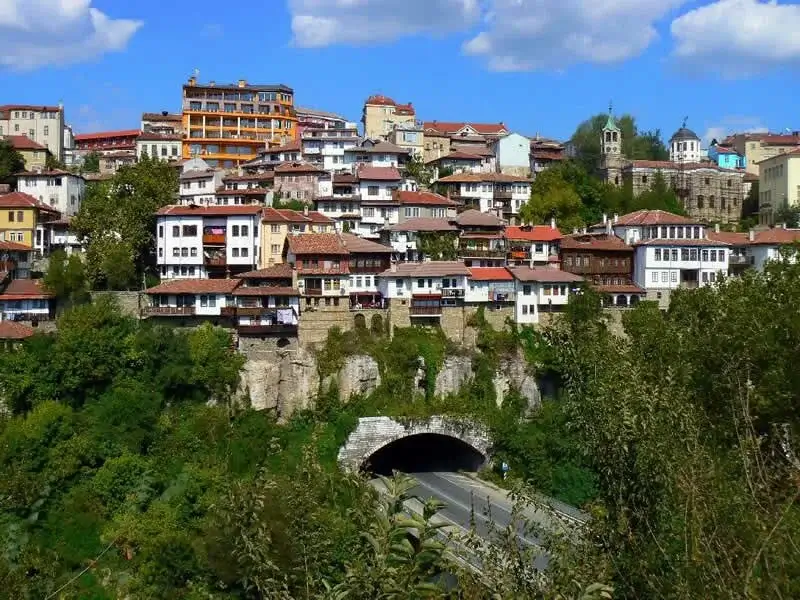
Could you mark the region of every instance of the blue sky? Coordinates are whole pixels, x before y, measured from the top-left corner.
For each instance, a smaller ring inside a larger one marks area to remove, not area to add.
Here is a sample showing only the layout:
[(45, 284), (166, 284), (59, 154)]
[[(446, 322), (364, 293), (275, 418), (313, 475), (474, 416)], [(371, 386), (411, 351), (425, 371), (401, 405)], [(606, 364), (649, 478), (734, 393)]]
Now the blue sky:
[(634, 114), (641, 129), (660, 128), (667, 138), (686, 115), (690, 127), (703, 137), (732, 131), (800, 129), (797, 99), (800, 56), (800, 6), (797, 2), (749, 0), (406, 0), (267, 0), (221, 4), (207, 0), (0, 0), (0, 38), (5, 42), (0, 64), (0, 103), (65, 104), (67, 119), (78, 132), (138, 127), (141, 111), (180, 110), (181, 84), (198, 68), (202, 81), (230, 82), (242, 77), (253, 83), (285, 83), (295, 88), (297, 104), (338, 112), (357, 121), (365, 98), (376, 91), (414, 105), (422, 120), (502, 122), (517, 132), (567, 139), (580, 121), (614, 103), (615, 112)]

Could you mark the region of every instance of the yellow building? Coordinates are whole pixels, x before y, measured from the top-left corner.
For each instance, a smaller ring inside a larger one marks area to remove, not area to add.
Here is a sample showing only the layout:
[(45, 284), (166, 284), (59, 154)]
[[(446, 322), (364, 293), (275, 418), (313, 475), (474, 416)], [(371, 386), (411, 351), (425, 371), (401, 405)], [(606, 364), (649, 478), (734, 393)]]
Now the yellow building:
[(372, 139), (388, 139), (389, 134), (398, 126), (414, 126), (416, 121), (416, 115), (412, 104), (398, 104), (391, 98), (381, 95), (372, 95), (365, 101), (362, 113), (362, 121), (365, 137)]
[(286, 238), (289, 233), (299, 234), (304, 233), (334, 233), (334, 220), (316, 211), (306, 210), (302, 212), (288, 209), (276, 209), (269, 207), (264, 209), (262, 215), (260, 268), (265, 268), (283, 262), (283, 251)]
[(184, 159), (199, 157), (204, 159), (211, 167), (232, 168), (257, 157), (257, 151), (269, 146), (285, 144), (297, 138), (297, 118), (294, 106), (294, 90), (284, 85), (252, 85), (241, 79), (237, 84), (218, 85), (214, 82), (199, 84), (194, 76), (183, 88), (182, 124), (184, 132), (182, 154)]
[(41, 226), (45, 222), (59, 218), (59, 213), (50, 207), (40, 202), (32, 196), (19, 192), (14, 192), (0, 195), (0, 241), (17, 242), (33, 248), (41, 253), (47, 252), (48, 241)]
[(3, 139), (11, 144), (14, 149), (22, 156), (25, 162), (25, 171), (32, 171), (38, 169), (44, 169), (46, 166), (47, 158), (50, 153), (47, 147), (36, 142), (25, 136), (15, 135), (11, 135), (0, 139)]
[(800, 146), (795, 149), (766, 159), (758, 163), (759, 171), (759, 204), (760, 224), (765, 225), (775, 225), (779, 219), (779, 213), (786, 209), (794, 209), (800, 207)]

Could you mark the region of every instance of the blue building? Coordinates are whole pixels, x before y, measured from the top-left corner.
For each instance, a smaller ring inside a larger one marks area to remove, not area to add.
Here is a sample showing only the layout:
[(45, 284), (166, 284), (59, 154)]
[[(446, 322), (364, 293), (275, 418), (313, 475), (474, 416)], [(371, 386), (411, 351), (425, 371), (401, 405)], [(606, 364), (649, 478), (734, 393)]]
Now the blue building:
[(746, 158), (738, 153), (732, 148), (716, 144), (710, 147), (708, 151), (708, 157), (717, 164), (720, 168), (729, 169), (744, 169), (746, 166)]

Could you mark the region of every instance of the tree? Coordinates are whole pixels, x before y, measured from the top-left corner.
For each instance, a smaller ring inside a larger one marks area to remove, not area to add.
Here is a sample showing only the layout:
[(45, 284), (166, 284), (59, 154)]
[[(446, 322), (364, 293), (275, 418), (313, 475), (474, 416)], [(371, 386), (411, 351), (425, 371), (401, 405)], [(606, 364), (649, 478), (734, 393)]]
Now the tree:
[(425, 165), (421, 156), (417, 154), (412, 153), (404, 168), (407, 176), (414, 179), (421, 187), (427, 187), (430, 185), (433, 175), (433, 173), (431, 169)]
[(455, 233), (447, 232), (443, 233), (437, 232), (418, 232), (417, 235), (419, 252), (434, 261), (445, 260), (456, 260), (458, 252), (457, 249), (458, 235)]
[(25, 162), (23, 157), (19, 152), (15, 150), (11, 142), (5, 139), (0, 139), (0, 183), (9, 183), (13, 181), (13, 174), (24, 171), (25, 167)]
[(668, 185), (661, 171), (657, 171), (654, 176), (649, 190), (644, 191), (637, 197), (632, 200), (631, 210), (649, 209), (647, 210), (662, 210), (676, 214), (685, 215), (685, 210), (680, 200), (674, 191)]
[(549, 222), (550, 218), (555, 218), (558, 226), (566, 230), (581, 227), (584, 223), (581, 217), (583, 206), (581, 199), (572, 185), (564, 179), (560, 170), (553, 169), (544, 171), (538, 175), (531, 187), (531, 198), (520, 209), (520, 219), (527, 224), (543, 224)]
[(93, 183), (89, 186), (79, 212), (73, 220), (71, 225), (79, 238), (87, 247), (87, 269), (93, 286), (130, 288), (147, 268), (154, 263), (154, 244), (155, 214), (158, 209), (174, 202), (178, 187), (177, 175), (173, 169), (161, 161), (144, 158), (134, 165), (122, 167), (111, 180)]
[[(629, 159), (658, 160), (668, 160), (669, 154), (660, 136), (660, 130), (639, 132), (634, 117), (626, 114), (616, 119), (616, 123), (620, 130), (622, 138), (622, 154)], [(601, 140), (602, 130), (608, 120), (608, 114), (597, 114), (578, 125), (571, 139), (579, 161), (590, 173), (598, 168), (601, 160)]]
[(57, 250), (50, 255), (47, 272), (44, 279), (45, 286), (60, 300), (73, 304), (89, 301), (89, 286), (85, 268), (82, 258), (77, 254), (68, 255), (62, 250)]
[(90, 152), (84, 157), (82, 167), (82, 171), (89, 173), (99, 173), (100, 169), (100, 154), (97, 152)]
[(52, 154), (48, 152), (47, 155), (45, 165), (46, 170), (65, 170), (66, 168), (65, 164), (61, 161), (55, 158)]

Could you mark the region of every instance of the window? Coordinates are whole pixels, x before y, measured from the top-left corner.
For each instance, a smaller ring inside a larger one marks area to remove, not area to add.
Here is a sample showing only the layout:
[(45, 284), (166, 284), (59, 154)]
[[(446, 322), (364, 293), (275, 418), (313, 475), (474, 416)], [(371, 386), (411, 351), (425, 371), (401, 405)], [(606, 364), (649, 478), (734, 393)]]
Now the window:
[(247, 225), (242, 225), (241, 228), (241, 236), (245, 237), (248, 236), (248, 232), (249, 230)]
[(716, 281), (716, 272), (713, 272), (709, 273), (709, 279), (712, 283)]
[(710, 253), (710, 259), (713, 263), (714, 262), (717, 260), (717, 251), (715, 250), (711, 250)]
[(709, 259), (709, 251), (707, 250), (702, 250), (702, 254), (701, 255), (702, 261), (708, 261)]
[(377, 196), (379, 193), (379, 187), (377, 186), (368, 186), (368, 190), (367, 192), (369, 196)]
[(653, 283), (657, 283), (659, 278), (658, 273), (657, 271), (653, 271), (651, 277), (651, 279)]
[(707, 283), (708, 281), (708, 273), (706, 272), (702, 272), (701, 275), (701, 280), (703, 283)]
[(677, 262), (678, 258), (678, 250), (676, 249), (672, 249), (671, 252), (671, 259), (673, 262)]
[(240, 251), (241, 257), (248, 257), (249, 252), (248, 248), (244, 247), (246, 248), (241, 248), (241, 253)]
[(173, 249), (173, 257), (179, 257), (180, 250), (176, 247), (174, 248)]
[(182, 229), (182, 235), (185, 237), (197, 237), (197, 225), (184, 225)]
[(13, 211), (8, 211), (8, 218), (9, 222), (14, 222), (15, 220), (15, 212)]
[(673, 271), (670, 274), (670, 281), (673, 283), (677, 282), (677, 272)]
[(363, 208), (363, 216), (366, 217), (374, 217), (375, 215), (375, 209), (372, 207), (367, 207)]
[(182, 247), (181, 250), (181, 256), (184, 257), (188, 257), (188, 248), (186, 247)]
[(172, 228), (172, 236), (175, 237), (180, 237), (180, 227), (176, 225), (175, 224)]
[(196, 257), (198, 252), (196, 247), (192, 247), (190, 250), (190, 256), (192, 257)]
[(542, 253), (543, 251), (543, 243), (538, 243), (536, 244), (535, 245), (535, 252), (538, 253)]
[(725, 251), (723, 250), (719, 250), (718, 253), (718, 261), (723, 262), (725, 262), (726, 258), (725, 257)]
[(661, 261), (661, 249), (655, 249), (655, 253), (654, 260), (657, 261)]
[(237, 258), (239, 257), (239, 249), (237, 248), (233, 248), (231, 249), (232, 257)]
[(662, 278), (661, 278), (663, 283), (667, 283), (668, 282), (669, 272), (665, 272), (667, 271), (663, 272), (662, 273)]
[(271, 227), (271, 233), (276, 234), (276, 233), (280, 233), (280, 225), (274, 224), (272, 224)]
[(695, 261), (699, 260), (698, 259), (698, 250), (696, 249), (690, 249), (690, 260)]
[(44, 126), (43, 131), (44, 136), (48, 136), (49, 134), (49, 126)]
[[(217, 302), (217, 298), (216, 295), (210, 295), (209, 298), (209, 307), (216, 307)], [(190, 275), (193, 275), (193, 267), (190, 267)]]
[(551, 290), (551, 286), (549, 285), (544, 285), (543, 288), (543, 295), (546, 296), (550, 296), (552, 292)]
[(233, 225), (231, 229), (232, 229), (232, 236), (234, 237), (238, 237), (239, 235), (239, 226), (237, 225)]
[(280, 254), (281, 250), (281, 248), (279, 244), (272, 244), (271, 247), (271, 254), (276, 255), (276, 254)]
[(531, 294), (531, 286), (529, 285), (523, 285), (523, 295), (527, 295), (526, 296)]
[(425, 280), (423, 279), (418, 279), (417, 282), (417, 287), (419, 288), (423, 288), (425, 284)]
[(689, 249), (684, 248), (682, 249), (681, 250), (681, 260), (684, 261), (688, 261), (689, 259)]
[(528, 306), (526, 305), (522, 305), (522, 313), (523, 315), (527, 315), (528, 313)]
[(200, 301), (201, 307), (207, 307), (208, 305), (208, 296), (206, 295), (201, 295), (200, 297)]
[(158, 248), (158, 255), (159, 257), (163, 257), (163, 248)]

